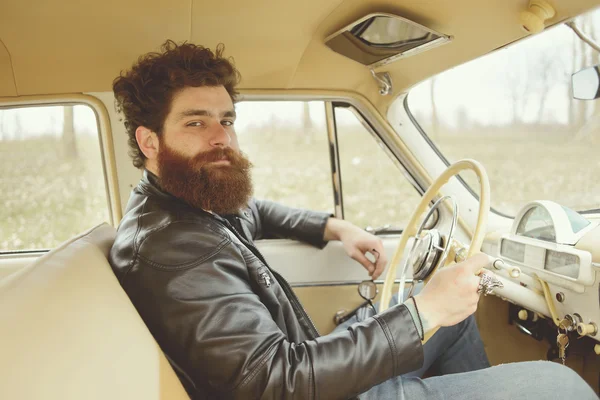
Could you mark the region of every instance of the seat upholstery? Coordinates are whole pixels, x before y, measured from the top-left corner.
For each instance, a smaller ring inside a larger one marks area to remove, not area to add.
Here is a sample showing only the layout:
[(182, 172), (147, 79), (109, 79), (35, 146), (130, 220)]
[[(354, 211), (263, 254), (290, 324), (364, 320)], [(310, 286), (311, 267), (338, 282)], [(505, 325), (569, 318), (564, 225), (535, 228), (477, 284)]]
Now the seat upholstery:
[(37, 261), (0, 281), (0, 399), (62, 399), (146, 399), (189, 399), (178, 378), (116, 279), (106, 258), (115, 237), (115, 229), (107, 224), (102, 224), (65, 243), (41, 257)]

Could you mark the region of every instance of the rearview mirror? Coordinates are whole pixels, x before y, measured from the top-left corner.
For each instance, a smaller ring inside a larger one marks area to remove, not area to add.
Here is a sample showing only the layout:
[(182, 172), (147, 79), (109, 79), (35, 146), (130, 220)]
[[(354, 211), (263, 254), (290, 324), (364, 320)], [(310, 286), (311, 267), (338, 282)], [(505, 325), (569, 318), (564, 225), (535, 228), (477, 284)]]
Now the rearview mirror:
[(600, 97), (600, 64), (592, 67), (586, 68), (577, 72), (572, 75), (572, 82), (573, 98), (583, 100), (593, 100)]

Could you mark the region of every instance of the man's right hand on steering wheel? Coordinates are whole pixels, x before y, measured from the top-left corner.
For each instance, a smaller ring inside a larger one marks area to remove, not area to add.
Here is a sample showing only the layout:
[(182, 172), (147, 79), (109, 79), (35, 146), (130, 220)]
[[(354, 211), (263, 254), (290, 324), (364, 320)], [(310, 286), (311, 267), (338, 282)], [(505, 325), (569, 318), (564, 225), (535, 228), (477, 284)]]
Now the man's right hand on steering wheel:
[(441, 269), (432, 277), (419, 294), (414, 296), (423, 324), (424, 332), (436, 327), (452, 326), (464, 320), (476, 311), (479, 298), (477, 290), (481, 278), (476, 274), (490, 263), (489, 257), (482, 252), (464, 261)]

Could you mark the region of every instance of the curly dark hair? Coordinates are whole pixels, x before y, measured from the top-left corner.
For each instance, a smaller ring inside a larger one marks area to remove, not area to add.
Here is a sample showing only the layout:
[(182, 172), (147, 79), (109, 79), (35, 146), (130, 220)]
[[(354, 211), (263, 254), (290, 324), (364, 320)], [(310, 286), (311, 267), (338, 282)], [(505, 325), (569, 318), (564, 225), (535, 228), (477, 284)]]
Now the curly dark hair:
[(117, 111), (123, 113), (125, 126), (128, 135), (129, 153), (135, 167), (142, 168), (146, 158), (137, 144), (135, 132), (139, 126), (147, 127), (160, 137), (166, 117), (169, 113), (173, 97), (180, 90), (186, 87), (213, 86), (224, 86), (234, 103), (238, 94), (236, 87), (240, 80), (240, 76), (231, 59), (222, 58), (224, 46), (219, 44), (213, 53), (209, 48), (185, 42), (179, 45), (171, 40), (167, 40), (161, 47), (161, 52), (153, 52), (141, 56), (130, 70), (122, 72), (113, 82), (113, 89)]

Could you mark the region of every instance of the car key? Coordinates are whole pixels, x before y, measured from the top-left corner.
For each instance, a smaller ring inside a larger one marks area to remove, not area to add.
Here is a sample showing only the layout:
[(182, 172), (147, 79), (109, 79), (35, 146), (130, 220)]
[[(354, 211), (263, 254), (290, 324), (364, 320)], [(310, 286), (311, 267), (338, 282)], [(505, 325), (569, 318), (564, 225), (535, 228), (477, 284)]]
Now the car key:
[(558, 355), (561, 360), (563, 365), (565, 364), (566, 356), (566, 350), (569, 344), (569, 339), (567, 335), (563, 333), (559, 333), (557, 336)]

